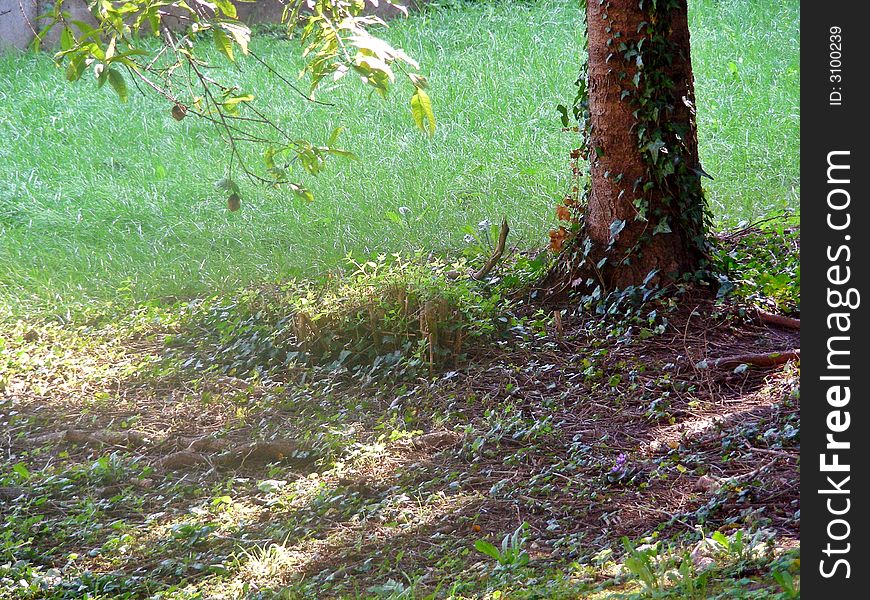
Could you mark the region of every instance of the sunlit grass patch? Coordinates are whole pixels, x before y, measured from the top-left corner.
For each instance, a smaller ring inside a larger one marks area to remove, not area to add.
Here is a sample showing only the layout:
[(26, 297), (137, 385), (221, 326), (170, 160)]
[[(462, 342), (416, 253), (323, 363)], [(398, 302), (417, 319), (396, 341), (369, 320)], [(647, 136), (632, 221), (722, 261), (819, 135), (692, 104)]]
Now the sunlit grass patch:
[[(225, 175), (227, 149), (208, 125), (189, 118), (177, 124), (164, 101), (135, 96), (123, 106), (106, 90), (96, 91), (89, 80), (69, 86), (48, 56), (5, 54), (0, 64), (0, 194), (0, 317), (41, 314), (60, 315), (98, 310), (107, 303), (128, 308), (145, 299), (169, 300), (233, 290), (251, 283), (317, 275), (340, 266), (347, 252), (363, 258), (379, 252), (456, 252), (464, 247), (465, 228), (509, 216), (512, 245), (542, 246), (555, 203), (568, 188), (568, 153), (577, 140), (561, 131), (555, 105), (571, 100), (581, 58), (582, 20), (575, 1), (527, 2), (457, 2), (391, 23), (385, 36), (417, 58), (430, 77), (439, 126), (431, 140), (414, 129), (405, 97), (395, 93), (384, 102), (369, 100), (367, 91), (349, 81), (320, 98), (336, 103), (334, 113), (309, 105), (256, 69), (241, 70), (240, 85), (266, 101), (268, 112), (316, 140), (325, 139), (339, 122), (347, 127), (343, 142), (362, 160), (333, 162), (324, 175), (309, 182), (318, 200), (304, 204), (291, 193), (244, 184), (241, 211), (230, 213), (212, 183)], [(798, 204), (799, 9), (796, 2), (771, 5), (703, 0), (690, 5), (702, 160), (715, 179), (707, 184), (711, 204), (720, 223), (750, 219)], [(253, 48), (288, 74), (299, 71), (298, 48), (269, 34), (255, 38)], [(260, 149), (250, 149), (249, 158), (259, 161)]]

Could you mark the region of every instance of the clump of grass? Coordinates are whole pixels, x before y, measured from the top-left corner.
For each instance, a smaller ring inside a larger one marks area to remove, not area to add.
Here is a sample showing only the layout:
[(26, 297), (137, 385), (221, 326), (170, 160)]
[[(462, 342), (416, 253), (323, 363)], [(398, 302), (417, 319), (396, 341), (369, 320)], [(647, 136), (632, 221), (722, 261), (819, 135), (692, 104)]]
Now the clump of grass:
[[(715, 254), (715, 260), (719, 276), (719, 296), (732, 295), (752, 305), (771, 312), (789, 314), (800, 313), (801, 276), (800, 271), (800, 229), (786, 228), (784, 220), (765, 224), (760, 227), (750, 227), (722, 236)], [(783, 252), (784, 247), (789, 251)]]
[[(247, 290), (228, 298), (215, 296), (191, 305), (177, 335), (167, 341), (188, 368), (220, 371), (233, 376), (271, 376), (295, 364), (320, 365), (332, 370), (349, 370), (359, 376), (376, 379), (398, 376), (457, 362), (465, 353), (467, 342), (496, 331), (509, 306), (502, 286), (470, 279), (468, 260), (445, 261), (420, 254), (408, 260), (395, 253), (360, 262), (348, 259), (351, 268), (346, 275), (319, 282), (305, 280)], [(532, 275), (540, 265), (521, 258), (511, 267), (507, 286)]]

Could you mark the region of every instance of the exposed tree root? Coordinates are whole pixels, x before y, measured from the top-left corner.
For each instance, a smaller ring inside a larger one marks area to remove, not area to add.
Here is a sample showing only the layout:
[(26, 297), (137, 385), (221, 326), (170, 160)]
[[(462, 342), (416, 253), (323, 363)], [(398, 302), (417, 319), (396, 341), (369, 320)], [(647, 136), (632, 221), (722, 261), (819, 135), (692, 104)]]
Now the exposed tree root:
[(229, 443), (215, 444), (220, 441), (209, 437), (207, 444), (204, 439), (195, 441), (187, 449), (167, 455), (158, 464), (166, 470), (175, 470), (200, 467), (239, 468), (248, 465), (260, 465), (284, 461), (290, 461), (301, 467), (311, 467), (316, 460), (315, 456), (296, 442), (288, 440), (253, 442), (230, 450)]
[(757, 310), (758, 317), (763, 323), (796, 330), (800, 330), (800, 320), (784, 316), (769, 313), (761, 310)]
[[(166, 470), (175, 470), (205, 466), (225, 468), (238, 468), (248, 465), (261, 465), (275, 462), (288, 461), (303, 467), (310, 467), (317, 459), (307, 448), (292, 440), (278, 440), (253, 442), (234, 447), (232, 441), (219, 439), (212, 437), (204, 437), (191, 440), (183, 440), (187, 445), (184, 449), (167, 455), (157, 463)], [(148, 448), (153, 449), (169, 440), (155, 440), (140, 432), (130, 431), (120, 432), (103, 430), (91, 431), (71, 429), (32, 438), (31, 443), (35, 445), (70, 443), (91, 446), (110, 446), (128, 448)]]
[(23, 496), (27, 496), (27, 491), (22, 488), (14, 486), (0, 486), (0, 501), (4, 501), (9, 502), (13, 501)]
[(406, 441), (401, 445), (418, 450), (433, 451), (437, 451), (455, 445), (460, 441), (461, 437), (458, 433), (452, 431), (442, 430), (428, 433), (417, 436)]
[(72, 429), (61, 431), (33, 438), (31, 442), (36, 445), (41, 445), (51, 443), (61, 443), (65, 442), (86, 445), (105, 445), (129, 448), (147, 446), (152, 444), (153, 440), (143, 433), (135, 431), (128, 431), (118, 432), (102, 430), (90, 431)]
[(791, 361), (800, 360), (800, 349), (789, 351), (777, 352), (758, 354), (752, 354), (731, 356), (707, 361), (708, 367), (733, 368), (743, 364), (761, 367), (771, 367), (781, 365)]

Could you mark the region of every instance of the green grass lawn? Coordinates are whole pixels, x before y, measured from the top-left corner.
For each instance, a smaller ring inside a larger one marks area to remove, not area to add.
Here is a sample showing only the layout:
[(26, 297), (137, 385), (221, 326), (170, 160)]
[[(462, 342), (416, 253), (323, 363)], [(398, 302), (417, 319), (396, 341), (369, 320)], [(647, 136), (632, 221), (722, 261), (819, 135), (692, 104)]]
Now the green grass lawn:
[[(318, 200), (306, 205), (290, 192), (245, 186), (242, 211), (230, 213), (212, 183), (224, 175), (227, 149), (210, 127), (191, 118), (176, 124), (165, 102), (139, 96), (122, 106), (108, 89), (97, 91), (92, 81), (67, 84), (48, 56), (8, 53), (0, 58), (0, 317), (69, 312), (110, 300), (123, 306), (144, 300), (228, 291), (253, 282), (318, 274), (342, 264), (344, 255), (429, 248), (442, 252), (463, 246), (463, 227), (508, 216), (514, 244), (540, 245), (552, 220), (553, 206), (568, 187), (568, 152), (576, 140), (561, 131), (555, 106), (571, 99), (580, 61), (582, 23), (576, 0), (461, 3), (394, 22), (385, 36), (417, 58), (431, 81), (439, 129), (432, 138), (420, 135), (409, 118), (406, 89), (383, 102), (370, 99), (361, 85), (351, 81), (320, 97), (338, 104), (331, 112), (307, 103), (254, 68), (238, 74), (244, 88), (267, 102), (270, 112), (312, 140), (324, 139), (338, 123), (347, 126), (343, 144), (362, 158), (356, 162), (333, 162), (326, 173), (308, 182)], [(759, 3), (748, 0), (701, 0), (690, 3), (703, 164), (716, 179), (707, 186), (711, 205), (721, 223), (752, 219), (799, 205), (799, 2)], [(289, 74), (299, 71), (297, 43), (261, 35), (252, 47)], [(408, 222), (396, 223), (387, 216), (402, 206), (410, 209)]]

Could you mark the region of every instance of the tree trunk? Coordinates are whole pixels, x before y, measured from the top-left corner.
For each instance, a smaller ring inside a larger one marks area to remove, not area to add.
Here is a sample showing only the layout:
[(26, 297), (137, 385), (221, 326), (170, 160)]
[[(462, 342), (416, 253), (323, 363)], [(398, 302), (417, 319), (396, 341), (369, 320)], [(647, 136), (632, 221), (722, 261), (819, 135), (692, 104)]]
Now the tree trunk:
[(665, 282), (701, 268), (704, 259), (709, 220), (700, 180), (703, 171), (699, 165), (695, 119), (695, 103), (686, 0), (590, 0), (586, 3), (588, 36), (588, 112), (585, 124), (590, 186), (575, 242), (561, 257), (560, 278), (575, 287), (593, 280), (607, 291), (649, 281)]

